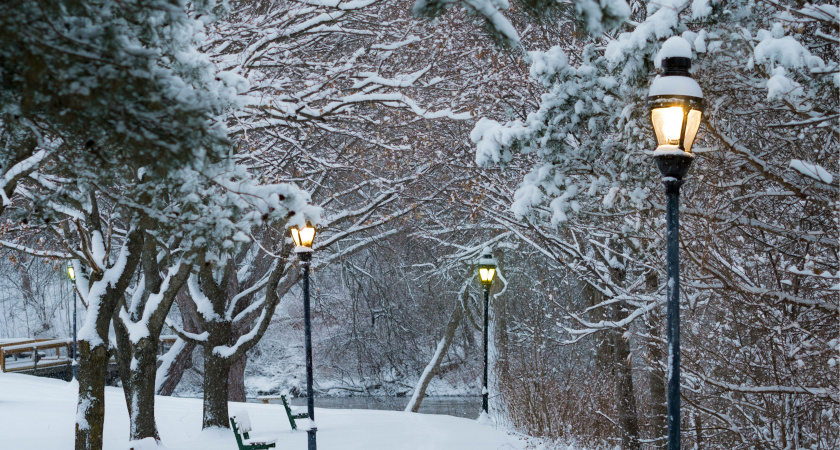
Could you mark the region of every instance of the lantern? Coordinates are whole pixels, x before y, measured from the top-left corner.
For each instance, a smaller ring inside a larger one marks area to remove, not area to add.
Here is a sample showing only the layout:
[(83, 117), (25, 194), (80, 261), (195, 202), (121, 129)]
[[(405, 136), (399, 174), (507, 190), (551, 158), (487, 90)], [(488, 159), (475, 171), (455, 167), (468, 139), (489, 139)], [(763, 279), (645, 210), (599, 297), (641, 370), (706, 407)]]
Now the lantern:
[(489, 247), (485, 247), (478, 261), (478, 265), (479, 277), (483, 285), (488, 286), (492, 284), (495, 275), (497, 263), (494, 257), (493, 257)]
[(703, 95), (700, 86), (689, 74), (691, 63), (691, 47), (682, 37), (675, 37), (667, 40), (661, 52), (663, 73), (654, 80), (650, 88), (648, 99), (651, 112), (651, 119), (658, 144), (655, 153), (659, 167), (663, 175), (682, 179), (690, 167), (691, 149), (698, 132), (703, 112)]
[(302, 228), (298, 227), (291, 227), (291, 234), (296, 246), (295, 251), (299, 253), (302, 252), (311, 252), (316, 229), (307, 223), (307, 225)]

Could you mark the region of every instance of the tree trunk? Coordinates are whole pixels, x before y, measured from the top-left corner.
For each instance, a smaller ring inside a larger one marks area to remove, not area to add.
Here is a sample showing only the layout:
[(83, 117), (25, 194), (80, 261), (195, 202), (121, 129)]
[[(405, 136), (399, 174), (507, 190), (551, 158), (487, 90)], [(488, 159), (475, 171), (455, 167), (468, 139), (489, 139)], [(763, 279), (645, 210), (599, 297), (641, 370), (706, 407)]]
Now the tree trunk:
[(113, 323), (117, 346), (116, 356), (115, 358), (117, 365), (119, 377), (122, 385), (128, 413), (130, 418), (132, 414), (131, 405), (131, 382), (132, 384), (131, 369), (132, 351), (128, 331), (124, 324), (119, 320), (118, 315), (120, 307), (115, 310)]
[[(427, 388), (431, 380), (437, 372), (444, 357), (452, 341), (463, 316), (463, 310), (461, 306), (461, 300), (458, 301), (449, 319), (444, 335), (438, 344), (435, 354), (421, 375), (411, 399), (405, 409), (406, 412), (418, 412), (425, 394)], [(467, 295), (466, 289), (463, 295)]]
[[(632, 372), (632, 357), (630, 345), (630, 327), (628, 325), (622, 328), (614, 328), (610, 331), (615, 378), (618, 414), (622, 437), (622, 448), (628, 450), (640, 450), (640, 444), (639, 427)], [(610, 263), (610, 279), (616, 285), (623, 285), (626, 281), (626, 260), (622, 257)], [(612, 320), (618, 322), (628, 318), (630, 307), (625, 301), (619, 301), (609, 306)], [(615, 255), (622, 255), (623, 247), (619, 241), (612, 239), (609, 245)]]
[(228, 417), (228, 382), (230, 370), (230, 366), (225, 358), (220, 357), (213, 354), (213, 345), (204, 346), (204, 394), (203, 417), (202, 428), (218, 427), (223, 428), (229, 428)]
[(79, 349), (79, 365), (78, 374), (79, 390), (75, 434), (75, 450), (101, 450), (103, 445), (104, 415), (105, 411), (104, 394), (105, 380), (107, 368), (108, 356), (107, 347), (103, 344), (91, 348), (90, 342), (81, 339), (78, 343)]
[(156, 339), (149, 337), (140, 340), (134, 348), (133, 359), (137, 362), (131, 373), (129, 412), (130, 418), (130, 440), (139, 440), (151, 437), (159, 442), (160, 438), (156, 427), (154, 410), (155, 400), (155, 383), (157, 350), (158, 344)]
[(231, 365), (230, 368), (228, 382), (228, 400), (236, 402), (246, 402), (246, 394), (244, 380), (247, 361), (247, 355), (242, 357)]
[[(635, 450), (640, 449), (639, 436), (639, 428), (632, 374), (632, 362), (629, 338), (625, 338), (620, 328), (612, 331), (613, 354), (616, 371), (616, 391), (618, 403), (619, 423), (622, 430), (622, 449)], [(615, 305), (615, 320), (623, 320), (628, 316), (625, 301)]]
[[(666, 386), (664, 364), (666, 358), (664, 349), (661, 343), (663, 324), (661, 310), (657, 308), (651, 311), (648, 316), (649, 322), (648, 332), (650, 337), (647, 342), (647, 348), (649, 356), (648, 368), (648, 381), (651, 400), (651, 416), (650, 420), (652, 431), (652, 439), (661, 440), (654, 448), (667, 449), (667, 436), (668, 432)], [(646, 283), (649, 292), (656, 292), (658, 285), (658, 275), (652, 271), (647, 277)]]

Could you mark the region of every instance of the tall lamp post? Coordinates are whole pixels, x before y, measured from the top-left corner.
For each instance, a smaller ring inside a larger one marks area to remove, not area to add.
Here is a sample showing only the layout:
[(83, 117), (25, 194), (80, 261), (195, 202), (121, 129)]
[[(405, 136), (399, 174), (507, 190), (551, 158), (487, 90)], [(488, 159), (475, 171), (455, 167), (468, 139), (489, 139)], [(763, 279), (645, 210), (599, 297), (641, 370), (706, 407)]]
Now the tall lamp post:
[(689, 70), (691, 66), (691, 47), (682, 37), (672, 37), (663, 45), (662, 74), (653, 81), (648, 98), (652, 121), (658, 145), (653, 156), (661, 173), (666, 195), (667, 263), (667, 281), (666, 285), (667, 305), (667, 334), (668, 356), (667, 392), (668, 430), (669, 450), (680, 450), (680, 347), (679, 300), (679, 190), (694, 158), (690, 150), (699, 128), (703, 109), (703, 95), (699, 84), (690, 77)]
[(313, 374), (311, 338), (310, 303), (309, 288), (309, 276), (310, 264), (313, 251), (312, 246), (315, 235), (315, 228), (307, 224), (304, 228), (295, 227), (291, 228), (291, 234), (296, 246), (295, 251), (301, 263), (303, 282), (305, 339), (307, 398), (307, 408), (310, 425), (307, 429), (308, 450), (316, 450), (316, 436), (317, 428), (314, 421)]
[(483, 377), (482, 404), (483, 415), (488, 413), (488, 397), (489, 393), (488, 386), (488, 335), (489, 313), (489, 293), (494, 277), (497, 265), (489, 247), (485, 247), (478, 261), (478, 267), (479, 277), (484, 288), (484, 306), (483, 329), (484, 360)]
[(77, 289), (75, 283), (75, 270), (72, 265), (68, 265), (67, 270), (68, 276), (73, 283), (73, 344), (71, 354), (72, 375), (74, 380), (78, 380), (77, 348)]

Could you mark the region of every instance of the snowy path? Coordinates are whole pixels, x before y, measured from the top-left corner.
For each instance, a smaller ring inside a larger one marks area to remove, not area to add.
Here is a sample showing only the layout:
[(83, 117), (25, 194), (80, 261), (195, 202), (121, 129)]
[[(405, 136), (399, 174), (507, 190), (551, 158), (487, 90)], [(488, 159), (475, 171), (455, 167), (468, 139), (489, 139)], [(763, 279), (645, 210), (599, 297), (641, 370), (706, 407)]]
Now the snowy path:
[[(388, 411), (315, 409), (319, 429), (317, 436), (319, 450), (465, 450), (522, 449), (526, 444), (517, 437), (467, 419), (438, 415), (427, 415)], [(68, 450), (73, 448), (76, 389), (68, 382), (15, 374), (0, 374), (0, 448)], [(200, 431), (202, 400), (159, 397), (156, 402), (157, 421), (163, 444), (170, 450), (237, 450), (231, 430)], [(231, 413), (243, 408), (248, 409), (256, 434), (278, 437), (277, 450), (306, 449), (306, 431), (291, 431), (281, 405), (231, 403)], [(122, 391), (116, 388), (106, 388), (106, 416), (104, 446), (106, 450), (123, 450), (127, 448), (128, 418)]]

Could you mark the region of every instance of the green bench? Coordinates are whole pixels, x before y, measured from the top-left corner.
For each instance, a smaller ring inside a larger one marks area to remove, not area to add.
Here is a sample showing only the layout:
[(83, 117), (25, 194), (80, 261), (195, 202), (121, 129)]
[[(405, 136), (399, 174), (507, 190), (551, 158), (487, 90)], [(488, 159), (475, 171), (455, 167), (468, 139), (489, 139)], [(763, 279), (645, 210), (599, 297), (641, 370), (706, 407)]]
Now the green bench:
[(283, 394), (279, 396), (262, 396), (258, 397), (262, 402), (267, 404), (271, 400), (275, 400), (280, 399), (282, 402), (284, 407), (290, 424), (292, 429), (297, 430), (296, 419), (305, 419), (309, 417), (307, 413), (302, 413), (294, 414), (288, 402), (285, 394)]
[(249, 416), (247, 411), (241, 411), (230, 418), (230, 423), (240, 450), (262, 450), (272, 448), (276, 446), (276, 439), (264, 439), (250, 438), (249, 434), (252, 430)]

